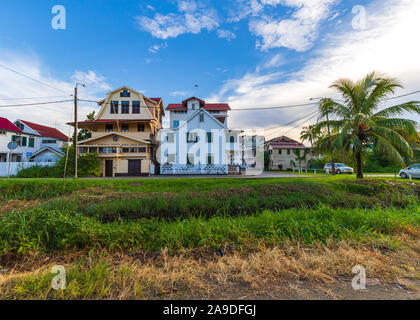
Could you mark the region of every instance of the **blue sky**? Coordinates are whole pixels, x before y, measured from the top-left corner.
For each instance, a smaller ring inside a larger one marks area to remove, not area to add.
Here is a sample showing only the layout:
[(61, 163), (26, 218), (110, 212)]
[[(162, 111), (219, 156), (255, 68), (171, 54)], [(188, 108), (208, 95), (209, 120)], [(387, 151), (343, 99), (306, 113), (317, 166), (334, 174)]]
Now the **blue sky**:
[[(0, 4), (0, 63), (30, 75), (70, 93), (75, 81), (85, 81), (89, 86), (81, 91), (80, 96), (92, 99), (102, 99), (108, 90), (124, 85), (131, 87), (150, 97), (163, 97), (165, 104), (177, 102), (193, 95), (213, 101), (230, 103), (232, 108), (279, 106), (295, 103), (306, 103), (311, 96), (335, 95), (327, 87), (333, 80), (342, 77), (359, 78), (373, 69), (398, 77), (408, 90), (420, 88), (414, 75), (420, 70), (419, 63), (411, 53), (402, 53), (386, 46), (396, 39), (405, 48), (417, 50), (418, 46), (406, 35), (419, 28), (414, 13), (420, 9), (415, 0), (356, 1), (350, 0), (258, 0), (209, 1), (205, 0), (135, 1), (129, 0), (43, 1), (19, 1), (3, 0)], [(232, 112), (229, 122), (233, 128), (258, 128), (279, 126), (313, 110), (309, 108), (268, 112)], [(0, 69), (0, 99), (31, 97), (57, 96), (61, 93)], [(71, 102), (60, 105), (32, 108), (31, 119), (49, 125), (55, 124), (65, 132), (65, 122), (70, 121), (72, 109)], [(54, 30), (50, 24), (54, 15), (50, 10), (56, 5), (63, 5), (66, 10), (66, 30)], [(366, 12), (366, 28), (355, 29), (352, 22), (356, 15), (351, 9), (361, 4)], [(12, 119), (28, 117), (23, 108), (3, 108), (0, 113)], [(81, 104), (81, 118), (96, 107), (91, 104)], [(274, 136), (292, 128), (280, 128), (273, 131)], [(390, 28), (399, 31), (402, 36), (394, 35)], [(289, 135), (296, 136), (299, 130), (292, 130)], [(1, 106), (12, 100), (0, 100)]]

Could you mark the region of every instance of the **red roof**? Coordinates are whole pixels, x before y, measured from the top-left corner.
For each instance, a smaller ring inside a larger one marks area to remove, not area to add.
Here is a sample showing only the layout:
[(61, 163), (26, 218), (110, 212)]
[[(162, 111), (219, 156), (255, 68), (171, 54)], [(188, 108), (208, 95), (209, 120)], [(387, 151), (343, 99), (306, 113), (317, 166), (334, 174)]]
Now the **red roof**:
[(17, 132), (21, 133), (22, 132), (20, 129), (7, 119), (2, 117), (0, 117), (0, 130), (3, 130)]
[(282, 137), (273, 139), (268, 142), (268, 143), (272, 148), (277, 149), (305, 149), (309, 148), (307, 147), (303, 144), (290, 138), (283, 136)]
[[(231, 110), (230, 106), (227, 104), (220, 103), (216, 104), (209, 103), (205, 103), (204, 105), (204, 109), (208, 111), (212, 110), (225, 111)], [(167, 110), (187, 110), (187, 108), (185, 105), (181, 104), (169, 104), (166, 109)]]
[(18, 120), (20, 121), (27, 125), (31, 128), (36, 131), (43, 137), (54, 138), (59, 140), (66, 141), (68, 140), (68, 137), (56, 129), (51, 127), (45, 126), (30, 122), (22, 120)]

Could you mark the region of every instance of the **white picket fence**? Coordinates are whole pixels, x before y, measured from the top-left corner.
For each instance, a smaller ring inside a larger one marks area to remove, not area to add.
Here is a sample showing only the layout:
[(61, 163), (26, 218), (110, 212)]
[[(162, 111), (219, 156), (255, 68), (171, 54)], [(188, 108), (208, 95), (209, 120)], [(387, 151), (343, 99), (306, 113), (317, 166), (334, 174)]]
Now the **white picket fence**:
[[(27, 168), (35, 166), (52, 166), (56, 163), (52, 162), (11, 162), (10, 165), (10, 176), (12, 176), (16, 175), (18, 171), (24, 168)], [(9, 166), (9, 162), (0, 162), (0, 177), (6, 177), (8, 176)]]

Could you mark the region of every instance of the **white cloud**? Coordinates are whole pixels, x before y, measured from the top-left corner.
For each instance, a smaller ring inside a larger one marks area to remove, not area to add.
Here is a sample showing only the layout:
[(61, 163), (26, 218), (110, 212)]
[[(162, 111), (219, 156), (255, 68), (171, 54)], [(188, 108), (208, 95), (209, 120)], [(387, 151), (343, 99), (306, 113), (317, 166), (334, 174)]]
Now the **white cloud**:
[(230, 41), (236, 38), (236, 34), (231, 31), (222, 29), (218, 29), (220, 30), (217, 30), (218, 36), (219, 38), (223, 38), (228, 40), (229, 41)]
[(170, 13), (166, 15), (163, 15), (159, 13), (155, 14), (153, 18), (142, 16), (136, 17), (138, 27), (150, 33), (153, 37), (162, 39), (175, 38), (182, 34), (190, 33), (195, 34), (199, 33), (204, 29), (211, 31), (215, 29), (219, 26), (216, 9), (208, 8), (197, 5), (195, 1), (191, 0), (187, 1), (178, 1), (178, 13)]
[(264, 68), (276, 68), (285, 65), (287, 62), (285, 58), (280, 54), (276, 54), (268, 61), (264, 64)]
[(167, 46), (167, 42), (164, 42), (160, 44), (156, 44), (148, 48), (149, 52), (154, 54), (158, 52), (158, 51), (162, 49), (166, 49), (168, 45)]
[(262, 4), (274, 6), (281, 4), (281, 5), (296, 8), (290, 19), (280, 19), (268, 15), (264, 15), (251, 19), (249, 26), (251, 32), (256, 36), (261, 38), (257, 43), (257, 47), (263, 50), (280, 47), (284, 47), (298, 51), (305, 51), (311, 48), (318, 35), (318, 30), (321, 22), (329, 17), (330, 8), (337, 0), (261, 0)]
[(188, 93), (184, 91), (174, 91), (169, 93), (171, 94), (169, 95), (174, 96), (187, 96)]
[[(87, 88), (79, 87), (79, 97), (85, 99), (99, 101), (110, 88), (104, 77), (91, 70), (85, 72), (77, 71), (67, 80), (61, 80), (49, 74), (48, 67), (43, 65), (37, 55), (33, 53), (28, 53), (24, 55), (2, 49), (0, 52), (0, 64), (1, 64), (48, 84), (53, 87), (64, 91), (65, 93), (41, 84), (4, 69), (0, 67), (0, 105), (21, 104), (50, 101), (73, 100), (74, 86), (76, 82), (82, 82), (86, 84)], [(67, 135), (72, 129), (65, 124), (73, 120), (73, 101), (56, 104), (29, 106), (5, 108), (0, 108), (1, 116), (13, 121), (19, 118), (45, 125), (55, 127)], [(93, 110), (99, 110), (98, 106), (93, 103), (79, 102), (79, 120), (85, 119), (86, 115)], [(52, 98), (34, 99), (25, 99), (35, 97), (50, 97)]]
[[(233, 108), (268, 107), (305, 103), (309, 102), (309, 98), (327, 96), (336, 97), (335, 90), (327, 88), (333, 81), (342, 77), (347, 77), (355, 80), (359, 79), (372, 70), (376, 70), (398, 78), (404, 84), (404, 89), (398, 93), (410, 92), (420, 89), (418, 82), (418, 75), (420, 71), (420, 60), (417, 55), (420, 50), (420, 41), (413, 41), (413, 30), (420, 30), (420, 19), (416, 16), (420, 9), (420, 2), (408, 0), (375, 1), (368, 10), (368, 23), (369, 29), (362, 31), (352, 30), (350, 21), (347, 29), (338, 34), (332, 33), (326, 37), (325, 45), (320, 49), (316, 57), (311, 59), (297, 72), (288, 75), (288, 79), (282, 79), (282, 74), (275, 72), (271, 72), (264, 74), (260, 72), (248, 73), (241, 78), (228, 80), (217, 94), (210, 96), (207, 100), (216, 101), (227, 101)], [(308, 113), (317, 108), (309, 106), (301, 109), (283, 109), (271, 111), (256, 112), (232, 112), (229, 125), (233, 128), (257, 128), (275, 126), (279, 126), (297, 118), (299, 112)], [(389, 105), (409, 100), (420, 100), (420, 94), (385, 103)], [(297, 139), (299, 135), (299, 128), (287, 134)], [(289, 128), (284, 127), (273, 133), (278, 134), (285, 133)], [(419, 121), (420, 117), (416, 115), (413, 119)]]

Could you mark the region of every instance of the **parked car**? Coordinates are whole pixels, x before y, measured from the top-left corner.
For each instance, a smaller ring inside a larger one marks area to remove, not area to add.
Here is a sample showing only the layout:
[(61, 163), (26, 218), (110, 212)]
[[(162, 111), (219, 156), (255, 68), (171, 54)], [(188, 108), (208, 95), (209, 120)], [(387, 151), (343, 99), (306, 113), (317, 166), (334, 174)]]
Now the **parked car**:
[[(336, 163), (335, 166), (335, 170), (336, 174), (343, 174), (341, 173), (353, 174), (354, 172), (353, 168), (341, 163)], [(333, 164), (329, 163), (324, 166), (325, 173), (331, 173), (332, 171), (332, 165)]]
[(416, 164), (410, 166), (405, 169), (400, 170), (399, 174), (401, 178), (406, 179), (410, 177), (410, 176), (413, 178), (420, 178), (420, 164)]

